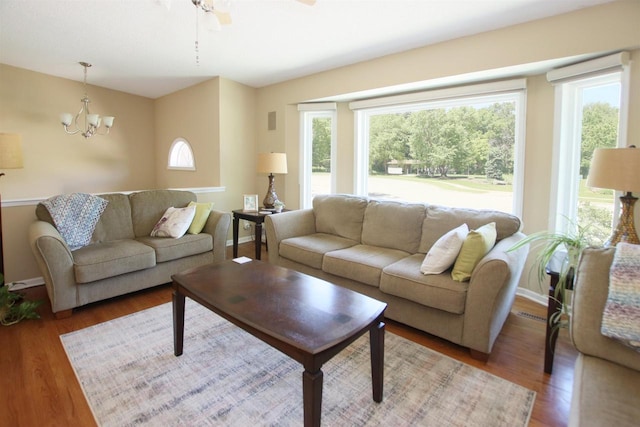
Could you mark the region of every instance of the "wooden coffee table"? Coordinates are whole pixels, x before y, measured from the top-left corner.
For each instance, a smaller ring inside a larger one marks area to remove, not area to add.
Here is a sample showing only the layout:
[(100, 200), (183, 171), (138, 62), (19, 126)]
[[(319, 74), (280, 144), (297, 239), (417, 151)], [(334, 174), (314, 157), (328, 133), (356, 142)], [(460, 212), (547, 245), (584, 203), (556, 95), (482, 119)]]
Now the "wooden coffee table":
[(382, 402), (383, 392), (384, 339), (385, 325), (383, 321), (386, 304), (366, 296), (298, 272), (256, 260), (241, 264), (228, 260), (199, 267), (172, 276), (173, 290), (174, 354), (179, 357), (183, 351), (185, 296), (192, 299), (302, 364), (305, 369), (302, 376), (303, 384), (304, 426), (320, 426), (323, 376), (321, 366), (366, 332), (370, 333), (371, 364), (373, 399), (377, 402)]

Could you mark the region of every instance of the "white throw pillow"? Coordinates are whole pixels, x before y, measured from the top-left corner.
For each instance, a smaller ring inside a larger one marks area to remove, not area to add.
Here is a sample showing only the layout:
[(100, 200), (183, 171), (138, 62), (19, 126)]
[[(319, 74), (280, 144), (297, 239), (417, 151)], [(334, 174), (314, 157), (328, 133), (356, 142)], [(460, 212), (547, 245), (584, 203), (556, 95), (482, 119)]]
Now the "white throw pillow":
[(421, 266), (420, 271), (424, 274), (439, 274), (445, 271), (451, 267), (455, 261), (459, 253), (469, 231), (467, 224), (462, 225), (448, 232), (444, 235), (440, 237), (428, 252)]
[(190, 206), (183, 208), (177, 208), (171, 207), (166, 210), (162, 217), (153, 228), (150, 235), (153, 237), (165, 237), (180, 238), (185, 234), (192, 222), (196, 211), (196, 206)]

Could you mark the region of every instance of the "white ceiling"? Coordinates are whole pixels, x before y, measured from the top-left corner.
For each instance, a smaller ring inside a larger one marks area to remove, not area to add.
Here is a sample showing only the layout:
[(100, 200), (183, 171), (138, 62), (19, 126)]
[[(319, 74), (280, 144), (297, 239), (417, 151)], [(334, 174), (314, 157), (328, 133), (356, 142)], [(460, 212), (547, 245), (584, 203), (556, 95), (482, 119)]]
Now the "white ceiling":
[(563, 13), (612, 1), (608, 0), (317, 0), (313, 7), (294, 0), (232, 0), (231, 13), (233, 24), (215, 30), (216, 19), (211, 14), (199, 13), (199, 66), (195, 63), (196, 9), (190, 0), (0, 0), (0, 62), (6, 64), (82, 82), (82, 68), (77, 62), (84, 61), (94, 64), (88, 73), (88, 83), (143, 96), (156, 98), (219, 75), (255, 88), (390, 54), (451, 39)]

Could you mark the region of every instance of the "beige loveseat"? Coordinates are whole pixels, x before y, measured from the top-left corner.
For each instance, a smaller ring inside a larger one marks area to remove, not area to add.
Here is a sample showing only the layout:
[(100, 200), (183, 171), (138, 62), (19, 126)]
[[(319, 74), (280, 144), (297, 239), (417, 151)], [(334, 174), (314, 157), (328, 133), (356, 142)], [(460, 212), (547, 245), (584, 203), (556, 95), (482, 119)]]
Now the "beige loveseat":
[(73, 308), (101, 300), (162, 284), (171, 282), (171, 275), (186, 269), (224, 259), (226, 255), (226, 240), (231, 219), (230, 214), (215, 210), (211, 210), (201, 234), (187, 234), (177, 239), (166, 237), (150, 237), (151, 231), (169, 207), (184, 207), (197, 198), (193, 192), (172, 190), (151, 190), (126, 194), (106, 194), (98, 196), (108, 201), (91, 237), (90, 244), (75, 250), (71, 249), (56, 227), (47, 208), (41, 202), (36, 209), (37, 221), (31, 224), (29, 231), (29, 239), (32, 250), (44, 279), (53, 312), (59, 317), (70, 316)]
[(574, 427), (601, 426), (637, 426), (640, 422), (640, 353), (616, 340), (605, 336), (601, 332), (603, 313), (608, 295), (610, 270), (615, 252), (615, 248), (601, 249), (589, 248), (584, 250), (579, 264), (574, 291), (570, 327), (572, 341), (579, 352), (575, 365), (569, 424)]
[[(350, 195), (323, 195), (314, 197), (312, 209), (292, 211), (267, 217), (265, 222), (270, 262), (321, 278), (388, 303), (384, 316), (469, 348), (473, 357), (486, 360), (511, 308), (528, 251), (527, 245), (518, 251), (506, 252), (509, 248), (525, 236), (519, 231), (521, 223), (517, 217), (499, 212), (452, 208), (427, 204), (381, 201)], [(497, 243), (476, 266), (469, 281), (453, 281), (450, 269), (441, 274), (423, 275), (420, 270), (425, 255), (441, 236), (464, 223), (472, 230), (490, 222), (496, 222)]]

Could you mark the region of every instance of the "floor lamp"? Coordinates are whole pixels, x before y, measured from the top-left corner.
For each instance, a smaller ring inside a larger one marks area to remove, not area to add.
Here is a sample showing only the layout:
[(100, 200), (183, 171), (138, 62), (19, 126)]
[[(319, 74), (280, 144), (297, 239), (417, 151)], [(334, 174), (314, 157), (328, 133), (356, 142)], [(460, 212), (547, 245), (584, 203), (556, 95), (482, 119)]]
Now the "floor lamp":
[(605, 246), (614, 246), (621, 241), (634, 244), (640, 244), (635, 228), (634, 217), (634, 206), (638, 198), (633, 196), (631, 192), (640, 192), (640, 150), (633, 145), (627, 148), (598, 148), (594, 151), (586, 186), (591, 187), (611, 189), (626, 192), (620, 199), (622, 208), (618, 224)]
[[(17, 169), (23, 167), (23, 161), (21, 145), (21, 136), (17, 134), (0, 133), (0, 170), (9, 169)], [(1, 195), (0, 197), (0, 272), (2, 275), (2, 283), (4, 283), (4, 259), (3, 252), (2, 229), (2, 209)], [(0, 172), (0, 177), (5, 176), (4, 172)]]

